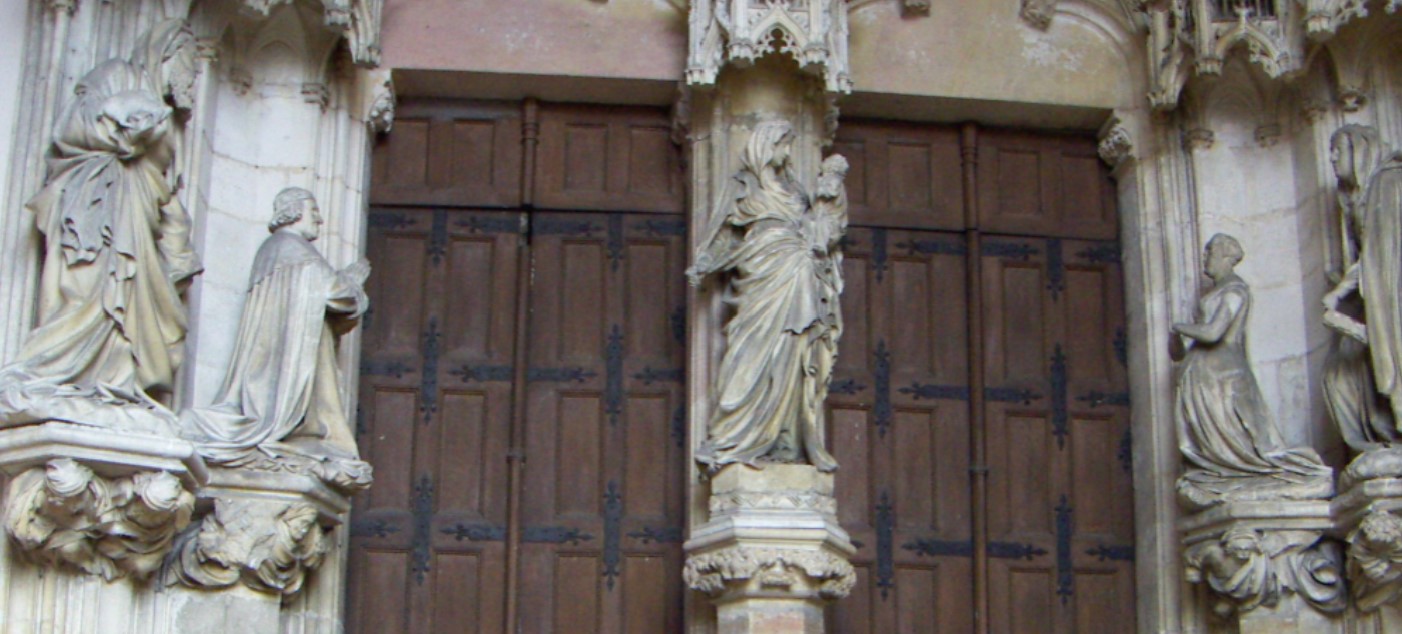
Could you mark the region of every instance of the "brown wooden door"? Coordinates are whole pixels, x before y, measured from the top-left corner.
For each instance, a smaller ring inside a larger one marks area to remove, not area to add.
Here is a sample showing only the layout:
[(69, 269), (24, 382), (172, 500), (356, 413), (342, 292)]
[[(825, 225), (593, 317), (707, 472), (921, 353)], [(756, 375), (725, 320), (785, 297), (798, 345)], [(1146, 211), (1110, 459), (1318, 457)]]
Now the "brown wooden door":
[[(849, 156), (853, 222), (846, 245), (844, 311), (846, 326), (829, 403), (830, 442), (842, 466), (837, 481), (840, 520), (857, 545), (858, 583), (851, 596), (830, 609), (830, 629), (839, 632), (974, 632), (977, 606), (986, 603), (985, 631), (1001, 633), (1132, 631), (1134, 621), (1132, 504), (1123, 328), (1124, 312), (1111, 185), (1087, 138), (982, 130), (961, 142), (957, 128), (845, 121), (833, 150)], [(981, 384), (981, 416), (972, 418), (971, 389)], [(970, 335), (980, 338), (981, 363), (970, 364)], [(974, 479), (986, 472), (985, 498), (975, 496)], [(981, 272), (975, 289), (966, 283), (972, 264)], [(981, 545), (987, 564), (982, 570), (973, 554)], [(983, 535), (976, 534), (978, 512), (983, 513)], [(964, 200), (978, 205), (974, 214), (963, 208)], [(975, 296), (983, 309), (972, 315)]]
[[(395, 131), (376, 147), (367, 255), (376, 268), (367, 289), (373, 300), (363, 339), (358, 436), (362, 453), (376, 468), (376, 485), (356, 502), (352, 521), (347, 626), (358, 633), (425, 632), (672, 632), (681, 630), (681, 573), (685, 475), (683, 386), (685, 225), (680, 216), (679, 160), (669, 139), (666, 114), (652, 110), (450, 103), (404, 103)], [(541, 205), (574, 209), (559, 212), (521, 210), (530, 191)], [(521, 543), (515, 584), (511, 583), (509, 543)], [(522, 142), (539, 129), (540, 160)], [(522, 463), (519, 481), (513, 481), (508, 455)], [(520, 502), (519, 523), (510, 517), (513, 494)], [(522, 411), (514, 411), (516, 390), (524, 391)], [(535, 184), (522, 184), (521, 173), (536, 173)], [(506, 623), (513, 601), (518, 623)], [(528, 319), (517, 319), (523, 301)]]
[(680, 218), (617, 214), (536, 214), (532, 219), (533, 281), (527, 421), (527, 467), (524, 485), (521, 602), (522, 631), (545, 633), (645, 633), (681, 630), (681, 551), (685, 460), (682, 395), (684, 311), (685, 227)]

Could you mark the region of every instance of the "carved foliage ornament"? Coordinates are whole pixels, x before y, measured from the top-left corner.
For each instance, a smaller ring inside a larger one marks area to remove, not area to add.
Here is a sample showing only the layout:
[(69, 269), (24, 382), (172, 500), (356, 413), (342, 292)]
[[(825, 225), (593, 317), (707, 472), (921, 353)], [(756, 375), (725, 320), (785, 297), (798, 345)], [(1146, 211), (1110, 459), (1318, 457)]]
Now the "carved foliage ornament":
[(144, 472), (112, 480), (97, 475), (90, 469), (68, 458), (52, 460), (45, 467), (31, 469), (14, 478), (7, 490), (4, 519), (5, 529), (26, 557), (39, 563), (67, 564), (110, 581), (128, 575), (143, 579), (159, 568), (176, 534), (189, 524), (195, 500), (176, 477), (166, 472)]
[(718, 596), (734, 585), (745, 585), (752, 581), (758, 583), (761, 589), (797, 590), (800, 584), (809, 583), (815, 586), (818, 595), (825, 599), (839, 599), (847, 596), (855, 585), (856, 577), (853, 567), (847, 560), (828, 551), (773, 548), (750, 548), (737, 546), (693, 556), (687, 560), (683, 575), (690, 588)]
[(776, 48), (783, 54), (793, 57), (805, 71), (822, 76), (827, 92), (850, 93), (852, 84), (849, 72), (847, 6), (845, 0), (694, 0), (690, 15), (690, 42), (686, 81), (692, 85), (713, 85), (721, 68), (728, 63), (746, 67)]

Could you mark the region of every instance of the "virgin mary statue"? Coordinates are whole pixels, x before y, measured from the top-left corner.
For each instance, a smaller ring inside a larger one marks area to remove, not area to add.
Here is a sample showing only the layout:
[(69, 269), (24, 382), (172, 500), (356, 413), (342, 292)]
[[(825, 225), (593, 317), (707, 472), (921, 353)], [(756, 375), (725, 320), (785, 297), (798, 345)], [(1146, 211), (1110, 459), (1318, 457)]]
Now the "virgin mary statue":
[(689, 275), (694, 285), (708, 275), (729, 272), (725, 300), (736, 311), (726, 326), (727, 346), (717, 379), (715, 404), (707, 439), (697, 453), (697, 460), (713, 471), (733, 462), (758, 467), (764, 462), (809, 463), (823, 471), (835, 471), (837, 463), (824, 447), (824, 405), (841, 329), (839, 298), (841, 283), (837, 246), (845, 229), (846, 212), (840, 172), (845, 171), (845, 161), (831, 159), (826, 163), (819, 205), (812, 205), (794, 176), (789, 158), (793, 130), (786, 121), (768, 121), (758, 124), (740, 158), (741, 168), (727, 189)]
[(194, 74), (192, 36), (181, 20), (159, 23), (141, 38), (130, 60), (110, 59), (84, 75), (75, 88), (75, 97), (58, 119), (48, 155), (48, 177), (42, 190), (27, 204), (44, 239), (45, 252), (40, 287), (38, 322), (13, 364), (0, 371), (0, 419), (10, 425), (45, 418), (81, 419), (94, 408), (63, 403), (65, 397), (91, 397), (106, 403), (133, 403), (160, 410), (154, 399), (171, 390), (181, 358), (187, 322), (180, 294), (183, 286), (201, 267), (189, 244), (189, 217), (176, 196), (179, 180), (174, 172), (176, 123), (174, 108), (188, 108)]

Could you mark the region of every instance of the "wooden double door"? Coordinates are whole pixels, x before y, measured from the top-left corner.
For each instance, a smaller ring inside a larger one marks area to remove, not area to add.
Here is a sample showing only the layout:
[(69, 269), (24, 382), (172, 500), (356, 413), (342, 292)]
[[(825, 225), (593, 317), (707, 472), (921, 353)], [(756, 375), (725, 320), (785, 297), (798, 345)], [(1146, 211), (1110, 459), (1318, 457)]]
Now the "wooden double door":
[[(359, 439), (362, 452), (376, 467), (376, 486), (355, 501), (347, 616), (351, 632), (678, 632), (683, 630), (682, 551), (688, 470), (684, 378), (686, 232), (679, 157), (663, 112), (641, 109), (426, 102), (403, 104), (393, 133), (376, 148), (368, 254), (375, 266), (361, 364)], [(1091, 139), (952, 127), (844, 121), (834, 150), (848, 156), (852, 223), (845, 248), (845, 332), (829, 401), (829, 445), (842, 464), (837, 478), (840, 520), (858, 545), (856, 590), (829, 610), (829, 632), (1048, 632), (1133, 631), (1132, 507), (1121, 284), (1112, 189)]]
[(857, 589), (828, 613), (831, 632), (1051, 633), (1134, 632), (1133, 511), (1123, 298), (1113, 188), (1089, 138), (950, 127), (844, 122), (834, 149), (848, 158), (853, 227), (847, 236), (843, 303), (846, 327), (829, 399), (829, 442), (841, 466), (836, 483), (840, 521), (857, 545)]
[[(368, 256), (374, 264), (360, 370), (359, 444), (376, 469), (375, 487), (355, 501), (347, 617), (351, 632), (680, 632), (683, 597), (681, 578), (685, 469), (683, 386), (685, 234), (676, 154), (663, 113), (459, 104), (409, 104), (392, 135), (375, 152), (375, 199), (369, 219)], [(526, 210), (526, 198), (547, 202), (569, 200), (578, 209)], [(519, 186), (524, 155), (540, 168), (534, 187)], [(522, 153), (525, 126), (538, 135)]]

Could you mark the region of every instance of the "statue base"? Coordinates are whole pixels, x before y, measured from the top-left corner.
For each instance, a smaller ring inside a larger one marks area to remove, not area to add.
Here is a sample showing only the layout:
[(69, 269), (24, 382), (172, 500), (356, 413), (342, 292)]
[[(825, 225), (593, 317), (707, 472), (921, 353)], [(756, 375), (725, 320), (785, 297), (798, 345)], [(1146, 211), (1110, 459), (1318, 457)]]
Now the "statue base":
[(1207, 584), (1211, 611), (1224, 620), (1234, 621), (1241, 633), (1275, 634), (1335, 631), (1338, 627), (1334, 615), (1347, 608), (1342, 553), (1336, 543), (1322, 539), (1334, 526), (1329, 502), (1322, 500), (1273, 500), (1228, 502), (1179, 520), (1178, 527), (1184, 548), (1185, 577), (1190, 582)]
[(837, 523), (832, 474), (819, 473), (813, 466), (774, 464), (757, 469), (741, 465), (729, 465), (713, 478), (709, 521), (694, 530), (685, 545), (688, 556), (684, 572), (689, 587), (708, 593), (718, 609), (718, 631), (722, 634), (818, 634), (823, 632), (823, 603), (847, 596), (855, 582), (855, 573), (848, 559), (856, 552), (846, 532)]
[(1341, 480), (1342, 493), (1332, 501), (1337, 536), (1346, 540), (1348, 581), (1358, 609), (1364, 613), (1387, 609), (1395, 614), (1402, 594), (1402, 475), (1396, 475), (1402, 456), (1397, 449), (1390, 448), (1363, 453), (1350, 464)]

